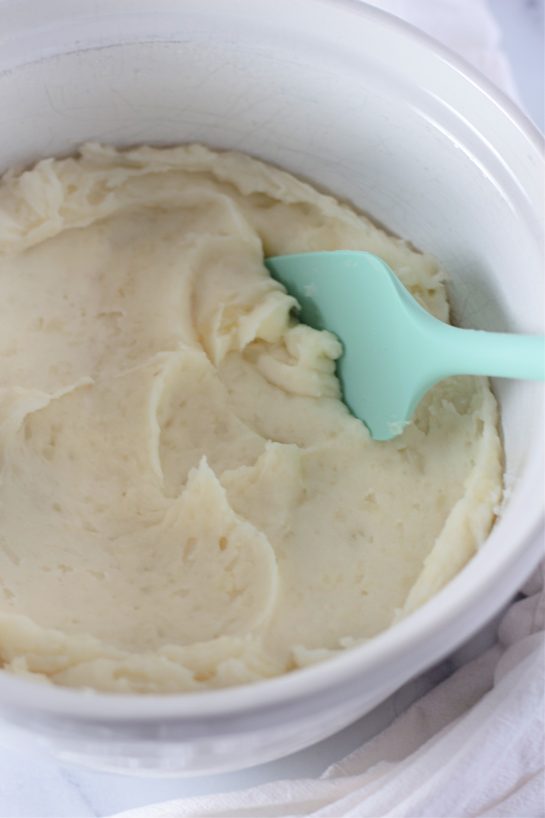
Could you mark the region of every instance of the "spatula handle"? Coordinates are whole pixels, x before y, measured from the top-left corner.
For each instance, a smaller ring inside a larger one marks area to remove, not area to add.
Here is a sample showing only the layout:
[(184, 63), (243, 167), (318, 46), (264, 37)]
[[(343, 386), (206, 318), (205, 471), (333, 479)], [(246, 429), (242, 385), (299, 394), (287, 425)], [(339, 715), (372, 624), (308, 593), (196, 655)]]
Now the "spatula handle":
[(443, 350), (444, 364), (450, 368), (450, 374), (460, 374), (483, 375), (530, 380), (545, 380), (545, 336), (523, 335), (504, 333), (495, 333), (476, 330), (469, 330), (446, 326)]

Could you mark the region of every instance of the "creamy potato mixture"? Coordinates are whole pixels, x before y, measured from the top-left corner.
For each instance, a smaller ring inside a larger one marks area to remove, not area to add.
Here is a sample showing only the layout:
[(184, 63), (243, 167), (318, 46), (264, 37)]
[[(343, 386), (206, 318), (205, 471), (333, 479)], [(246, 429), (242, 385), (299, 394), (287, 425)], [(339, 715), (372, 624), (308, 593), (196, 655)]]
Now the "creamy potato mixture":
[(440, 383), (424, 400), (413, 423), (396, 440), (375, 443), (342, 403), (334, 365), (342, 350), (335, 336), (298, 324), (293, 300), (264, 268), (263, 256), (309, 250), (362, 249), (381, 255), (424, 306), (441, 319), (449, 319), (443, 277), (435, 261), (386, 234), (361, 215), (288, 174), (243, 155), (213, 152), (201, 146), (120, 151), (92, 144), (74, 158), (43, 161), (27, 173), (7, 173), (0, 189), (0, 665), (6, 670), (63, 685), (108, 691), (169, 692), (234, 685), (280, 674), (322, 659), (380, 632), (432, 596), (466, 563), (490, 529), (501, 486), (501, 455), (495, 401), (484, 378), (457, 378)]

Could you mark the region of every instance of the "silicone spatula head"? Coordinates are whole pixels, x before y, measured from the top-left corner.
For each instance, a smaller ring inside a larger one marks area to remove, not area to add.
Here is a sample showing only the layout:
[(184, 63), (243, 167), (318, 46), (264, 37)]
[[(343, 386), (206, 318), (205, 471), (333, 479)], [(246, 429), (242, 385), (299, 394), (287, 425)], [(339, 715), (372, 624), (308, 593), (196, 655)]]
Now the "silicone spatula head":
[(343, 353), (338, 363), (338, 372), (345, 402), (353, 414), (365, 423), (374, 439), (387, 440), (401, 433), (425, 392), (437, 381), (454, 374), (476, 374), (538, 379), (545, 376), (544, 337), (493, 333), (455, 328), (431, 316), (409, 293), (384, 261), (371, 253), (352, 251), (306, 253), (273, 257), (265, 260), (269, 271), (299, 301), (301, 321), (317, 329), (327, 329), (336, 335), (343, 345)]

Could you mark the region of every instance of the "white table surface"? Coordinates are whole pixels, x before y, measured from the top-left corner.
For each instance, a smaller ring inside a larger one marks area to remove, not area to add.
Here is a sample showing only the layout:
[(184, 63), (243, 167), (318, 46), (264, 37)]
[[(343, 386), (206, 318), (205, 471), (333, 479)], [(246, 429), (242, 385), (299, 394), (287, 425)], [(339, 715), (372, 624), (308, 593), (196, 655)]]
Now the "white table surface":
[[(454, 655), (417, 680), (410, 683), (370, 714), (336, 735), (306, 750), (275, 762), (237, 773), (190, 779), (137, 778), (95, 772), (73, 767), (62, 766), (20, 737), (0, 726), (0, 818), (83, 818), (87, 816), (106, 816), (119, 811), (169, 799), (248, 787), (271, 780), (318, 775), (330, 764), (342, 757), (384, 728), (394, 717), (473, 654), (477, 654), (493, 641), (495, 628), (493, 623)], [(545, 130), (543, 53), (544, 49), (544, 0), (488, 0), (501, 28), (504, 47), (512, 66), (522, 105), (541, 130)]]

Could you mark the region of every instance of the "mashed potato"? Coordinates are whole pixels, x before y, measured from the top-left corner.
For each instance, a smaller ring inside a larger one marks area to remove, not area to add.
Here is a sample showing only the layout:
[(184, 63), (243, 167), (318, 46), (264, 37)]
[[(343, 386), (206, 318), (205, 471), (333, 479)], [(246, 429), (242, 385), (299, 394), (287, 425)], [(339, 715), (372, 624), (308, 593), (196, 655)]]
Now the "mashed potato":
[(380, 230), (362, 216), (285, 173), (242, 155), (214, 152), (199, 146), (124, 151), (88, 144), (77, 158), (41, 161), (32, 171), (5, 175), (0, 191), (0, 662), (5, 670), (65, 685), (111, 691), (170, 692), (231, 685), (280, 674), (325, 657), (382, 631), (440, 589), (468, 560), (490, 529), (502, 482), (496, 403), (484, 379), (457, 378), (442, 383), (426, 396), (413, 423), (393, 442), (375, 442), (340, 401), (334, 362), (342, 352), (336, 337), (298, 324), (293, 315), (295, 303), (264, 269), (263, 256), (308, 250), (365, 249), (381, 255), (426, 308), (446, 321), (449, 307), (437, 262)]

